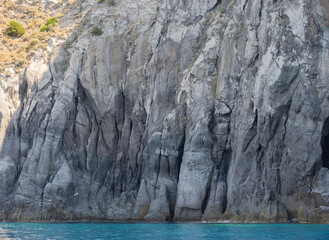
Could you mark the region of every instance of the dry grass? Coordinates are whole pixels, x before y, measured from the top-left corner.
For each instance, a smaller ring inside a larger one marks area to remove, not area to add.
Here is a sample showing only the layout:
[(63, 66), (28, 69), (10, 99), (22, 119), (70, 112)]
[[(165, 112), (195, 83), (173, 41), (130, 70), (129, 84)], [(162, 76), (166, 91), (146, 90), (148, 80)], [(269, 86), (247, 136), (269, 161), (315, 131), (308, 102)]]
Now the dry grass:
[[(49, 32), (40, 32), (40, 28), (44, 25), (50, 17), (55, 17), (60, 21), (61, 16), (59, 12), (51, 12), (47, 10), (40, 4), (36, 1), (32, 4), (25, 3), (25, 0), (21, 0), (14, 2), (11, 0), (1, 0), (0, 9), (0, 73), (4, 72), (6, 68), (13, 68), (17, 73), (23, 71), (37, 50), (47, 49), (49, 39), (53, 38), (60, 39), (66, 39), (71, 29), (67, 28), (63, 29), (57, 24), (51, 28)], [(14, 38), (6, 35), (5, 32), (9, 23), (12, 19), (19, 22), (26, 28), (26, 32), (21, 38)]]

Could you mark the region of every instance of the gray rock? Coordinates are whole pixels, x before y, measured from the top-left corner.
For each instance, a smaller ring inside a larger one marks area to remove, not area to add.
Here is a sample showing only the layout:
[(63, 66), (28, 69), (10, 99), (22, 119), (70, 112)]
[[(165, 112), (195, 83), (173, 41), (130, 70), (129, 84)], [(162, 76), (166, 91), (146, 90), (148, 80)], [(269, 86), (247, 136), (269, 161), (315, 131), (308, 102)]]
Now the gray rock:
[(0, 194), (4, 196), (8, 195), (13, 189), (13, 187), (15, 183), (17, 175), (17, 171), (16, 164), (8, 157), (7, 157), (3, 159), (0, 166)]
[[(296, 221), (329, 223), (329, 176), (328, 172), (329, 162), (329, 62), (328, 51), (329, 33), (326, 1), (274, 1), (265, 4), (260, 0), (218, 1), (212, 0), (175, 1), (128, 0), (111, 6), (91, 1), (79, 1), (64, 17), (61, 24), (67, 24), (80, 8), (85, 20), (79, 29), (74, 29), (73, 33), (80, 32), (76, 40), (73, 35), (60, 49), (55, 47), (56, 41), (51, 42), (53, 53), (48, 61), (35, 61), (20, 78), (16, 77), (0, 83), (0, 220), (129, 220), (166, 221), (219, 220), (273, 222)], [(89, 34), (94, 26), (102, 28), (103, 34), (97, 37)], [(49, 9), (55, 9), (58, 3), (50, 0)]]
[(161, 221), (170, 220), (170, 211), (168, 198), (167, 194), (168, 195), (165, 185), (162, 185), (159, 192), (159, 197), (151, 202), (150, 207), (147, 213), (147, 215), (145, 215), (144, 219), (150, 221)]

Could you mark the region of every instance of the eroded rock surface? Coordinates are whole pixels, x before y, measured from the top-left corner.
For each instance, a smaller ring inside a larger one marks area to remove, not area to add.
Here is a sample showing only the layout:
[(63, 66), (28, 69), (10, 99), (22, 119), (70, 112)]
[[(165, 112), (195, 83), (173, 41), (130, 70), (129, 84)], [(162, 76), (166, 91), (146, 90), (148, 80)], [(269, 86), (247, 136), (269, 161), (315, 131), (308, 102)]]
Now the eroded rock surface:
[[(0, 218), (8, 220), (145, 220), (154, 221), (175, 220), (179, 221), (218, 220), (275, 222), (296, 219), (301, 222), (329, 222), (329, 149), (329, 43), (328, 4), (325, 0), (222, 1), (208, 0), (174, 1), (164, 0), (118, 1), (112, 6), (92, 1), (82, 1), (80, 10), (86, 14), (85, 21), (72, 41), (54, 52), (49, 63), (32, 65), (25, 72), (20, 85), (20, 106), (8, 127), (0, 154)], [(89, 33), (95, 25), (103, 30), (103, 36), (94, 36)]]

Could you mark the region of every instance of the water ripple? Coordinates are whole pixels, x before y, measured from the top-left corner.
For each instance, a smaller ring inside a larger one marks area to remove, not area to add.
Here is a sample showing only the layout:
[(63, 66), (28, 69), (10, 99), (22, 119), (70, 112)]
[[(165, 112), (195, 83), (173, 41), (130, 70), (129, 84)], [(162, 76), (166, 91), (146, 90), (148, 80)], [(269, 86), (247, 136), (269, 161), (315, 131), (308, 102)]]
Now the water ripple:
[(0, 223), (0, 239), (9, 240), (71, 240), (88, 239), (101, 240), (106, 239), (121, 240), (125, 239), (134, 240), (147, 240), (151, 239), (164, 240), (179, 240), (183, 239), (194, 240), (206, 239), (245, 240), (310, 240), (329, 240), (329, 225), (309, 225), (287, 224), (193, 224), (178, 224), (134, 223), (125, 224), (121, 223), (65, 223), (61, 224), (57, 223)]

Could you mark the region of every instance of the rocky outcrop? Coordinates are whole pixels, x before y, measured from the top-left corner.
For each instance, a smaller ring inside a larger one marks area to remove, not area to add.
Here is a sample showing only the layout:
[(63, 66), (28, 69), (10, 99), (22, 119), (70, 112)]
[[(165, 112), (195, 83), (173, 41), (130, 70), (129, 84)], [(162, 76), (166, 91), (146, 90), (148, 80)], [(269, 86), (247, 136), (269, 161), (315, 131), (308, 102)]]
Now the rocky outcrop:
[[(85, 19), (64, 45), (56, 50), (47, 64), (32, 64), (25, 72), (20, 84), (21, 104), (8, 127), (0, 154), (0, 218), (8, 220), (141, 220), (156, 221), (175, 220), (179, 221), (218, 220), (273, 222), (295, 220), (302, 222), (329, 222), (329, 190), (326, 186), (329, 178), (329, 94), (329, 26), (328, 3), (322, 0), (225, 1), (207, 0), (176, 1), (128, 0), (111, 6), (93, 1), (82, 1), (79, 9), (85, 13)], [(103, 36), (94, 36), (89, 33), (95, 25), (103, 30)]]

